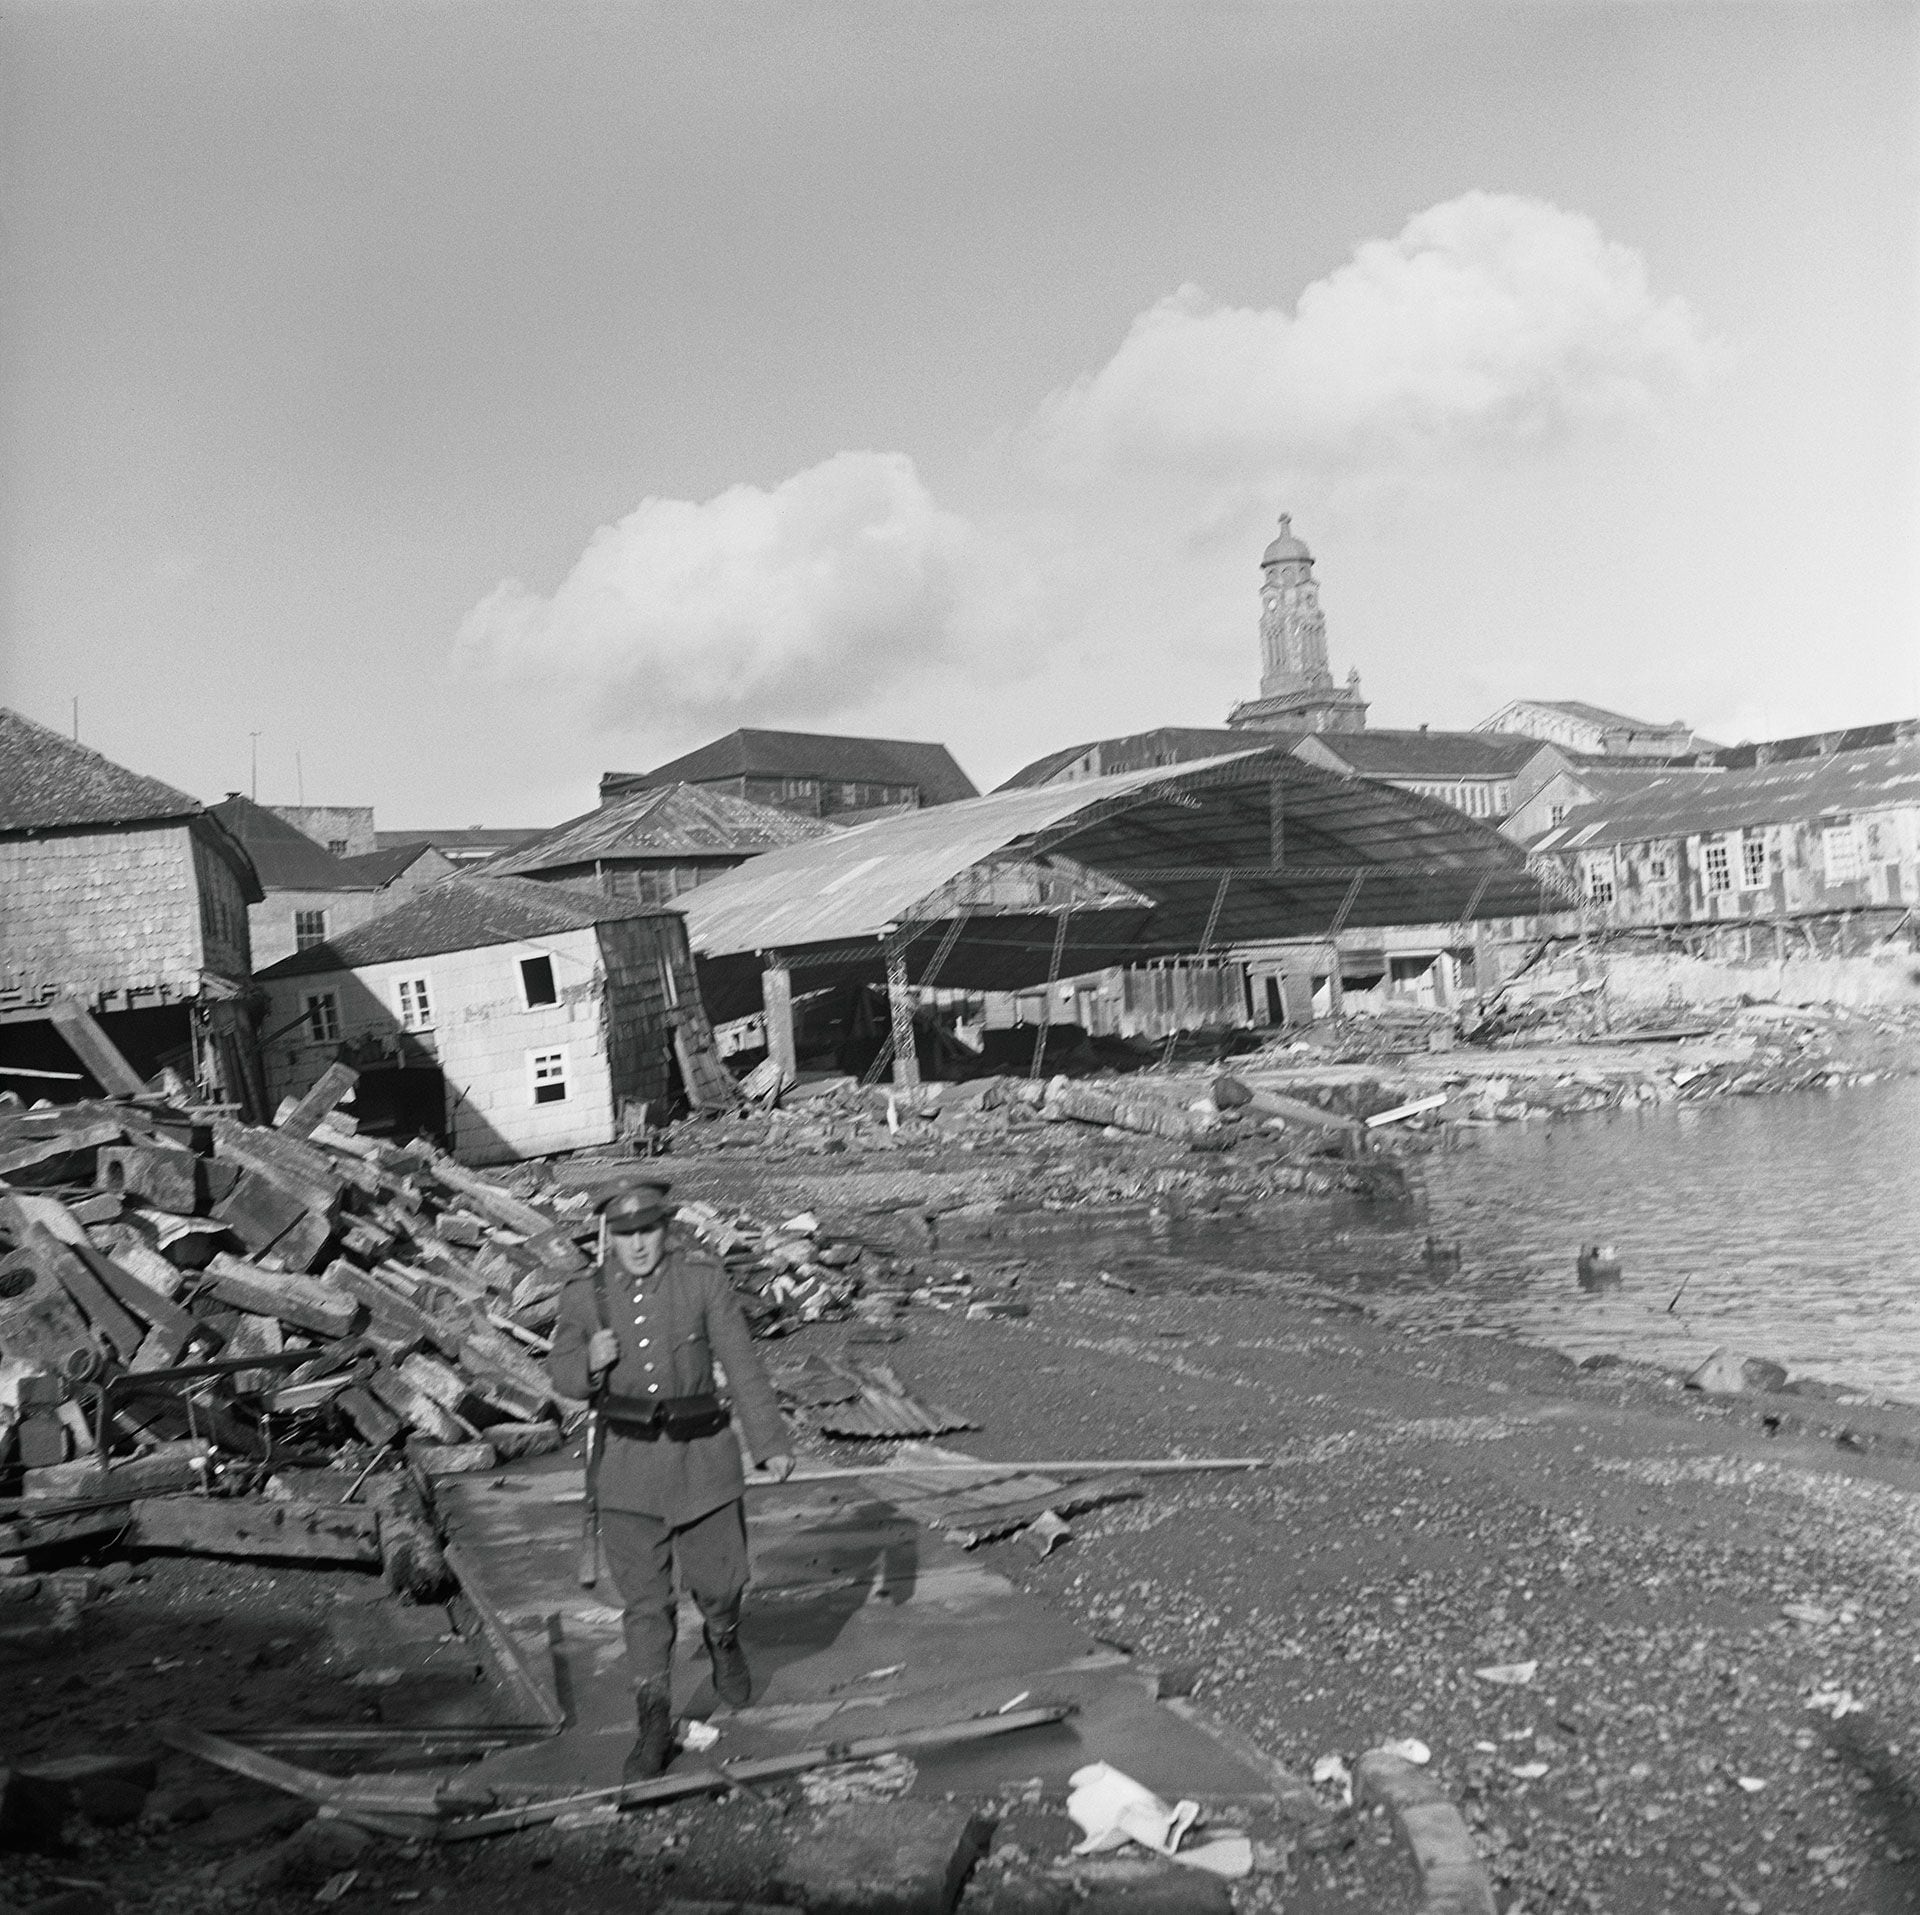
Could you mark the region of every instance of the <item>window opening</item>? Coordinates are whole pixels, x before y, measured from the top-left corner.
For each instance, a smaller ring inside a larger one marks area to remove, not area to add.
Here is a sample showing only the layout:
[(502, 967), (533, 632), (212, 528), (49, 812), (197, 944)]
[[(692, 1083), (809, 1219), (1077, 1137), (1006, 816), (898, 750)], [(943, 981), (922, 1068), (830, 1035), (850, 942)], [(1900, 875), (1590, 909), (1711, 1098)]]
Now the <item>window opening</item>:
[(338, 1042), (340, 1035), (337, 1000), (333, 993), (307, 995), (305, 1002), (309, 1039), (316, 1044), (329, 1044)]
[(558, 1000), (551, 957), (547, 954), (520, 960), (520, 970), (525, 1002), (528, 1008), (556, 1004)]
[(402, 1028), (411, 1031), (430, 1029), (434, 1023), (427, 978), (422, 977), (401, 980), (398, 985), (398, 1003)]
[(327, 912), (323, 909), (295, 910), (294, 917), (295, 949), (300, 950), (308, 949), (325, 942), (327, 934)]

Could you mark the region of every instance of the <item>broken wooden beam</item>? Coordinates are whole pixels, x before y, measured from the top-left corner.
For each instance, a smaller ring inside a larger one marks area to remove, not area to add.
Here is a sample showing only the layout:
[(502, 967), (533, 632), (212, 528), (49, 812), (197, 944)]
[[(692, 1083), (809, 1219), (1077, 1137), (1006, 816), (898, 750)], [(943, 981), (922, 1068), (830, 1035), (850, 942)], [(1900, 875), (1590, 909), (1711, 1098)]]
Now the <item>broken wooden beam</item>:
[(315, 1083), (275, 1125), (284, 1136), (300, 1140), (308, 1139), (324, 1118), (353, 1091), (360, 1074), (348, 1064), (333, 1062)]
[(49, 1020), (108, 1097), (132, 1097), (144, 1094), (147, 1084), (85, 1006), (76, 999), (62, 997), (49, 1010)]
[(566, 1726), (566, 1715), (550, 1675), (543, 1681), (507, 1623), (483, 1591), (473, 1561), (459, 1545), (449, 1543), (444, 1550), (444, 1559), (460, 1586), (462, 1596), (471, 1607), (494, 1652), (496, 1664), (505, 1683), (533, 1719), (556, 1734)]
[(208, 1269), (214, 1295), (237, 1308), (257, 1314), (275, 1317), (287, 1323), (334, 1338), (351, 1335), (361, 1309), (359, 1299), (310, 1276), (266, 1270), (223, 1252), (216, 1254)]
[(378, 1513), (361, 1507), (242, 1498), (219, 1498), (185, 1495), (143, 1498), (134, 1502), (130, 1539), (138, 1548), (218, 1557), (336, 1563), (378, 1567), (381, 1560)]

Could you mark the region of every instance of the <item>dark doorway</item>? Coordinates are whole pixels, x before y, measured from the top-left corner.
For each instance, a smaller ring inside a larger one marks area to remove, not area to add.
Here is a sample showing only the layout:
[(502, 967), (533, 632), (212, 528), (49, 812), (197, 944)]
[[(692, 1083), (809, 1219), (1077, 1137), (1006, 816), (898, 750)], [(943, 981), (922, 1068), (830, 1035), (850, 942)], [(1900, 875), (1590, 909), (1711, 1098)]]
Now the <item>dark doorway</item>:
[(358, 1121), (360, 1133), (401, 1142), (421, 1136), (444, 1146), (449, 1140), (444, 1075), (438, 1067), (364, 1069), (346, 1107)]

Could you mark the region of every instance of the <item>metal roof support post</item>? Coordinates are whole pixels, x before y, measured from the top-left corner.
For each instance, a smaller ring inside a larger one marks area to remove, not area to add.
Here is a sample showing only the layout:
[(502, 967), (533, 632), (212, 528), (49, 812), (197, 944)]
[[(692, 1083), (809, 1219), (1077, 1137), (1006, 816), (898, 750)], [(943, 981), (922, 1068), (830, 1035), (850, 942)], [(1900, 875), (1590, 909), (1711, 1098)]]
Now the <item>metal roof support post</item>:
[(885, 941), (886, 983), (889, 1003), (893, 1082), (898, 1089), (916, 1092), (921, 1082), (913, 1026), (913, 1008), (909, 993), (906, 965), (907, 933), (897, 933)]
[(1284, 793), (1281, 781), (1276, 778), (1269, 784), (1269, 862), (1272, 868), (1279, 869), (1284, 863)]
[(1038, 1080), (1043, 1066), (1046, 1040), (1051, 1020), (1054, 992), (1058, 982), (1072, 909), (1070, 904), (1059, 913), (1052, 945), (1046, 989), (1043, 998), (1041, 1020), (1036, 1032), (1035, 1045), (1029, 1072), (1029, 1080)]
[(1327, 933), (1330, 950), (1329, 993), (1329, 1013), (1336, 1021), (1344, 1016), (1344, 991), (1339, 940), (1349, 916), (1356, 905), (1366, 874), (1363, 870), (1355, 873)]

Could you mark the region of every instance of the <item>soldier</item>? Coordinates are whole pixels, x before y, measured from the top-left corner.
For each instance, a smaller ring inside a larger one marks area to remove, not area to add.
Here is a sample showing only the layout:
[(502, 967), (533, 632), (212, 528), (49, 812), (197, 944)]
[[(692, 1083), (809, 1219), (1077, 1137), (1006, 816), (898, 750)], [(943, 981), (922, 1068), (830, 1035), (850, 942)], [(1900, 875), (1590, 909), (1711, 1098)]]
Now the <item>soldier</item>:
[[(562, 1295), (549, 1364), (554, 1387), (564, 1395), (591, 1400), (595, 1414), (587, 1487), (613, 1578), (623, 1599), (627, 1655), (637, 1692), (637, 1737), (624, 1769), (629, 1782), (660, 1774), (672, 1750), (671, 1657), (675, 1630), (674, 1565), (701, 1610), (715, 1693), (735, 1708), (751, 1699), (751, 1676), (737, 1636), (747, 1565), (741, 1452), (729, 1422), (737, 1412), (751, 1453), (770, 1476), (783, 1481), (794, 1467), (784, 1419), (719, 1262), (697, 1248), (670, 1241), (668, 1184), (652, 1181), (623, 1188), (601, 1204), (608, 1254), (592, 1271), (571, 1281)], [(724, 1368), (732, 1408), (716, 1394), (715, 1358)]]

